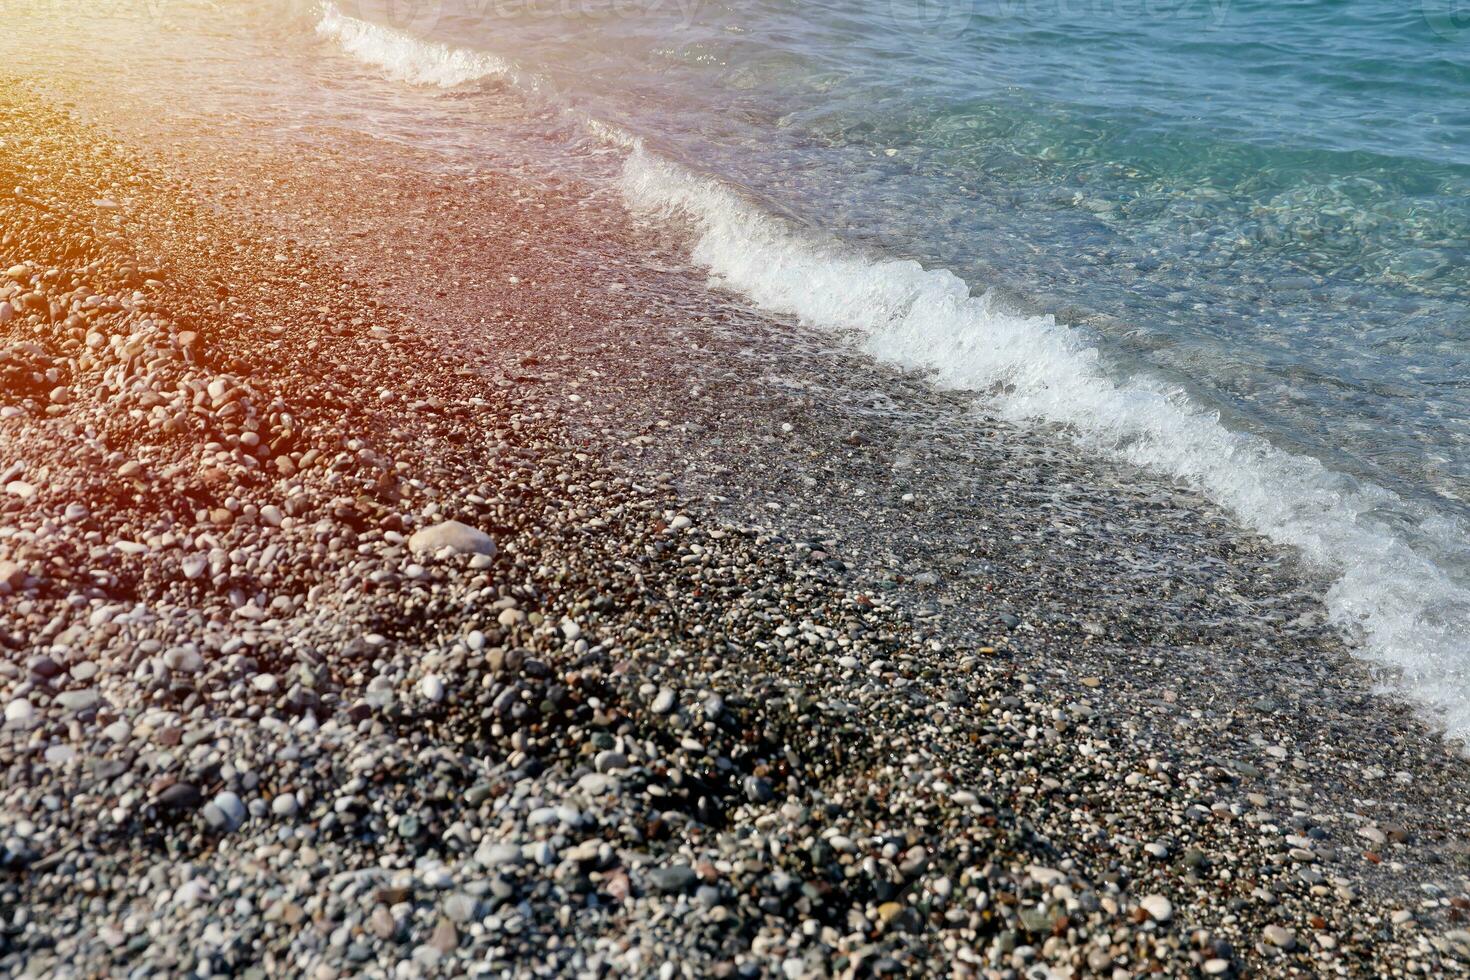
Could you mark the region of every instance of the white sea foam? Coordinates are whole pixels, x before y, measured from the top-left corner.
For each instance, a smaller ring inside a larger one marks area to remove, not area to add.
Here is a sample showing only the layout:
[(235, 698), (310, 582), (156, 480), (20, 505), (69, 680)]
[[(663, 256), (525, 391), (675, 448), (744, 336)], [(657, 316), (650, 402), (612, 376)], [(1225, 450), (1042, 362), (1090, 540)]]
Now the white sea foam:
[(514, 65), (493, 55), (423, 40), (344, 14), (333, 4), (324, 2), (317, 28), (318, 34), (335, 42), (347, 53), (361, 62), (379, 69), (394, 80), (410, 84), (451, 88), (487, 78), (496, 78), (517, 82)]
[[(987, 406), (1014, 421), (1059, 423), (1090, 449), (1106, 451), (1196, 488), (1275, 541), (1295, 547), (1333, 582), (1326, 599), (1334, 620), (1361, 638), (1366, 655), (1403, 670), (1404, 684), (1456, 735), (1470, 734), (1470, 594), (1373, 517), (1377, 512), (1404, 508), (1394, 493), (1334, 473), (1315, 460), (1279, 450), (1260, 438), (1228, 429), (1179, 390), (1145, 378), (1115, 382), (1105, 371), (1097, 351), (1082, 334), (1047, 317), (1004, 313), (947, 270), (926, 270), (916, 262), (869, 258), (835, 243), (819, 241), (754, 206), (729, 188), (639, 150), (627, 159), (622, 186), (629, 202), (639, 210), (692, 221), (697, 233), (693, 257), (722, 283), (764, 308), (824, 327), (859, 331), (866, 350), (891, 363), (929, 371), (941, 385), (980, 392)], [(1425, 535), (1455, 532), (1424, 525)]]
[[(891, 363), (931, 372), (937, 384), (976, 392), (989, 409), (1019, 423), (1059, 423), (1087, 448), (1112, 454), (1197, 489), (1260, 533), (1295, 549), (1332, 582), (1325, 599), (1333, 619), (1358, 639), (1365, 657), (1401, 670), (1403, 685), (1451, 735), (1470, 737), (1470, 594), (1378, 516), (1408, 510), (1393, 493), (1333, 472), (1314, 459), (1282, 451), (1261, 438), (1229, 429), (1179, 389), (1148, 378), (1112, 378), (1086, 335), (1046, 317), (1007, 314), (947, 270), (928, 270), (915, 262), (871, 257), (793, 227), (724, 185), (656, 156), (622, 131), (583, 119), (593, 134), (628, 152), (621, 188), (633, 209), (693, 224), (693, 258), (720, 283), (768, 310), (797, 317), (807, 324), (858, 334), (868, 352)], [(490, 56), (426, 42), (342, 16), (329, 6), (318, 30), (336, 39), (348, 53), (409, 83), (452, 86), (494, 74), (514, 78), (507, 65)], [(1417, 539), (1453, 550), (1464, 529), (1432, 517), (1413, 530)]]

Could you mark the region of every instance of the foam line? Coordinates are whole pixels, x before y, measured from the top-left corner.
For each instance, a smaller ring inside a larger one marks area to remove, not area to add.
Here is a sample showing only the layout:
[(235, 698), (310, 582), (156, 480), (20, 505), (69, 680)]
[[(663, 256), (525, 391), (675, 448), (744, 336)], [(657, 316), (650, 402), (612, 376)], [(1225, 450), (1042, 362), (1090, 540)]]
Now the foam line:
[[(866, 351), (888, 362), (929, 372), (943, 386), (978, 392), (988, 407), (1014, 422), (1061, 424), (1086, 448), (1106, 452), (1191, 486), (1273, 540), (1298, 549), (1309, 563), (1333, 580), (1326, 599), (1333, 620), (1361, 639), (1366, 656), (1402, 670), (1405, 686), (1456, 736), (1470, 735), (1470, 648), (1470, 593), (1373, 517), (1375, 512), (1405, 507), (1395, 494), (1329, 470), (1316, 460), (1282, 451), (1258, 436), (1229, 430), (1179, 389), (1147, 378), (1118, 381), (1110, 378), (1085, 335), (1048, 317), (1006, 314), (948, 270), (927, 270), (916, 262), (866, 257), (835, 243), (820, 241), (763, 211), (725, 186), (637, 148), (626, 161), (622, 184), (629, 203), (639, 211), (692, 222), (697, 236), (692, 256), (722, 284), (766, 309), (821, 327), (860, 332)], [(1425, 524), (1425, 535), (1454, 532)]]
[(337, 43), (343, 51), (363, 63), (380, 69), (390, 78), (407, 84), (451, 88), (487, 78), (500, 78), (515, 82), (515, 71), (511, 64), (493, 55), (421, 40), (344, 14), (332, 3), (323, 3), (321, 17), (316, 29), (318, 34)]

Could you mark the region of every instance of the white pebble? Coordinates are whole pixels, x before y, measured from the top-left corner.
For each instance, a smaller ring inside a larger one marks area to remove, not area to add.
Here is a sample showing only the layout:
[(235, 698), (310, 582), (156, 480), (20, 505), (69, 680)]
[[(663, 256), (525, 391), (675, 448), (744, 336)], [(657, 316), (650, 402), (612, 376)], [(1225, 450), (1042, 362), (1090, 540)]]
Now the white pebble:
[(5, 718), (8, 723), (15, 725), (23, 725), (34, 719), (34, 707), (28, 699), (20, 698), (8, 702), (5, 709)]
[(1159, 894), (1151, 894), (1143, 898), (1140, 902), (1140, 907), (1149, 914), (1152, 919), (1159, 922), (1167, 922), (1171, 920), (1173, 915), (1173, 907), (1169, 899)]

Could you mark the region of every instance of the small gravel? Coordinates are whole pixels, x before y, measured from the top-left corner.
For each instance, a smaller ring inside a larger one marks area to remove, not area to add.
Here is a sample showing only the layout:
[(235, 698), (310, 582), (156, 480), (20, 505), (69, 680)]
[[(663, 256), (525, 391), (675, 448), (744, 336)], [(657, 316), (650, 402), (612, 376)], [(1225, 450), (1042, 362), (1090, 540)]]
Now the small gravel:
[[(1421, 846), (1463, 838), (1459, 796), (1461, 760), (1337, 666), (1344, 731), (1390, 733), (1333, 747), (1291, 736), (1332, 642), (1279, 556), (1136, 476), (1091, 494), (1056, 483), (1084, 466), (1053, 445), (990, 429), (1013, 464), (866, 504), (905, 467), (877, 417), (738, 403), (763, 396), (730, 351), (698, 370), (737, 379), (719, 402), (679, 391), (691, 431), (657, 424), (664, 396), (646, 382), (603, 385), (618, 419), (594, 424), (560, 390), (599, 369), (522, 348), (474, 365), (414, 317), (414, 266), (376, 269), (404, 292), (390, 304), (340, 256), (283, 238), (245, 205), (224, 206), (10, 84), (0, 94), (0, 651), (0, 793), (0, 970), (31, 975), (502, 975), (819, 976), (1452, 975), (1470, 956), (1462, 851)], [(592, 291), (646, 311), (676, 295), (704, 328), (744, 316), (650, 274), (648, 290)], [(911, 397), (916, 418), (943, 397), (842, 360), (877, 402)], [(1209, 671), (1250, 661), (1253, 700), (1211, 705)], [(732, 465), (762, 433), (805, 458), (806, 469)], [(968, 501), (963, 561), (940, 565), (960, 495)], [(564, 284), (532, 322), (559, 323), (583, 293)], [(739, 435), (721, 447), (709, 432), (724, 412)], [(507, 199), (494, 220), (544, 220)], [(579, 313), (577, 331), (615, 321)]]

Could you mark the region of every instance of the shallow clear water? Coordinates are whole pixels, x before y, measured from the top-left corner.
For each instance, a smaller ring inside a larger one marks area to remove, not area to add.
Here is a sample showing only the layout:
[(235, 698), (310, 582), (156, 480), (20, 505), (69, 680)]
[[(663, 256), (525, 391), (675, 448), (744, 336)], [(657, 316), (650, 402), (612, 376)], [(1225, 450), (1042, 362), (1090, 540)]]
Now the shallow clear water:
[(955, 271), (977, 288), (1004, 286), (1018, 304), (1095, 326), (1109, 355), (1174, 375), (1247, 423), (1403, 492), (1461, 499), (1470, 487), (1470, 389), (1465, 378), (1470, 292), (1470, 38), (1437, 33), (1417, 5), (1392, 0), (1079, 2), (917, 4), (864, 0), (815, 5), (784, 2), (665, 4), (630, 14), (548, 16), (540, 5), (491, 8), (466, 0), (420, 14), (419, 35), (500, 54), (551, 78), (565, 98), (704, 171), (729, 179), (826, 229)]
[[(845, 0), (821, 4), (695, 0), (340, 0), (261, 0), (241, 4), (122, 0), (86, 10), (29, 0), (20, 8), (58, 25), (48, 67), (76, 85), (153, 105), (182, 87), (200, 124), (240, 118), (306, 144), (314, 127), (344, 127), (430, 147), (450, 161), (509, 160), (615, 178), (633, 207), (692, 225), (696, 256), (720, 281), (766, 307), (836, 328), (856, 328), (870, 352), (982, 394), (989, 408), (1020, 420), (1062, 424), (1082, 441), (1198, 487), (1258, 529), (1299, 549), (1333, 581), (1329, 602), (1339, 620), (1363, 636), (1366, 655), (1405, 670), (1405, 683), (1458, 732), (1470, 728), (1470, 556), (1464, 524), (1470, 487), (1470, 28), (1448, 0)], [(525, 92), (526, 117), (486, 116), (487, 86)]]

